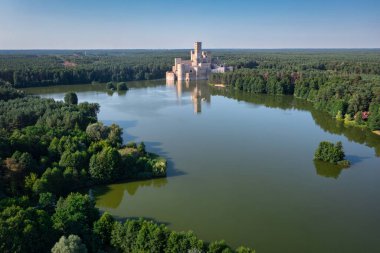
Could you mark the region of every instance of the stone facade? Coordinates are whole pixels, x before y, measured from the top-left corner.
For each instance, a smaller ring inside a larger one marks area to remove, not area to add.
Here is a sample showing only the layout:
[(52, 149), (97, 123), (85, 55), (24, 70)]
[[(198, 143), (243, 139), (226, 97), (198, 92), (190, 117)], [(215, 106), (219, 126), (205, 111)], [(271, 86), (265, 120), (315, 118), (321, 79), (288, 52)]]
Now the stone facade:
[(198, 80), (207, 80), (210, 74), (214, 72), (217, 73), (221, 73), (234, 70), (232, 67), (226, 67), (222, 65), (218, 65), (212, 62), (211, 55), (207, 52), (202, 50), (202, 42), (194, 42), (194, 50), (191, 50), (190, 55), (190, 60), (184, 60), (181, 58), (174, 58), (174, 66), (172, 66), (172, 70), (166, 72), (166, 80), (170, 82), (178, 80), (179, 81), (183, 80), (187, 81)]

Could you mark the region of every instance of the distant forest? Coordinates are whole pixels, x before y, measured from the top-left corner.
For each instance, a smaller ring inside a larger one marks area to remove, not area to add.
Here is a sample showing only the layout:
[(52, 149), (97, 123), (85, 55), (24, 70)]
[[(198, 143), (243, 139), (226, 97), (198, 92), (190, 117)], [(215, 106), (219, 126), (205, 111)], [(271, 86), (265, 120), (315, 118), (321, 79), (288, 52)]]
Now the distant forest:
[[(7, 84), (17, 88), (24, 87), (42, 86), (64, 84), (72, 84), (98, 82), (122, 82), (136, 80), (147, 80), (164, 78), (166, 71), (171, 69), (175, 57), (187, 58), (190, 50), (53, 50), (12, 50), (8, 51), (0, 51), (0, 84)], [(246, 68), (278, 72), (297, 73), (316, 71), (324, 71), (348, 76), (355, 75), (380, 75), (380, 50), (375, 49), (361, 50), (250, 50), (226, 50), (219, 49), (210, 51), (214, 60), (221, 64), (231, 65), (238, 69)]]

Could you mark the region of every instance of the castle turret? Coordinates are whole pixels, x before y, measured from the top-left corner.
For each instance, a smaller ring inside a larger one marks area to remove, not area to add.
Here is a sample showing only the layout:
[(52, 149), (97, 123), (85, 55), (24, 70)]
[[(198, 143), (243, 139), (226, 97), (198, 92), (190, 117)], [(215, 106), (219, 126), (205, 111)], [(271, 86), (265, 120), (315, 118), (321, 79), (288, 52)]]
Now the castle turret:
[(202, 43), (200, 42), (195, 42), (194, 45), (194, 56), (193, 60), (194, 60), (196, 64), (200, 63), (201, 59), (202, 51)]

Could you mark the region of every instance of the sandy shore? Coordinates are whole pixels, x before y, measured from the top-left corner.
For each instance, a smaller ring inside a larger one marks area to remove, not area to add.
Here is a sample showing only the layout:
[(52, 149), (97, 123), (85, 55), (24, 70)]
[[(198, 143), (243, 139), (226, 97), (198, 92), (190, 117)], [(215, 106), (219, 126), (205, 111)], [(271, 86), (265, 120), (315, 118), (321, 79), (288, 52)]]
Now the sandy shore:
[(213, 86), (218, 87), (227, 87), (223, 84), (213, 84)]

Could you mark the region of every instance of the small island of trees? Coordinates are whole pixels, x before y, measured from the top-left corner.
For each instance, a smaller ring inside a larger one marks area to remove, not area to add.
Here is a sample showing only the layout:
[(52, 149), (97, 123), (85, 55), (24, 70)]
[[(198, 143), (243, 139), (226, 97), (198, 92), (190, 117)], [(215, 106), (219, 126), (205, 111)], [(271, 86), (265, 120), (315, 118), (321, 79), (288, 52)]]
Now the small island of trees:
[(327, 141), (322, 141), (317, 149), (315, 153), (314, 159), (338, 165), (342, 167), (349, 167), (351, 163), (347, 160), (345, 160), (345, 156), (342, 144), (340, 141), (335, 144)]
[(126, 91), (129, 89), (126, 83), (124, 82), (120, 82), (116, 83), (112, 82), (108, 82), (106, 85), (106, 88), (109, 90)]

